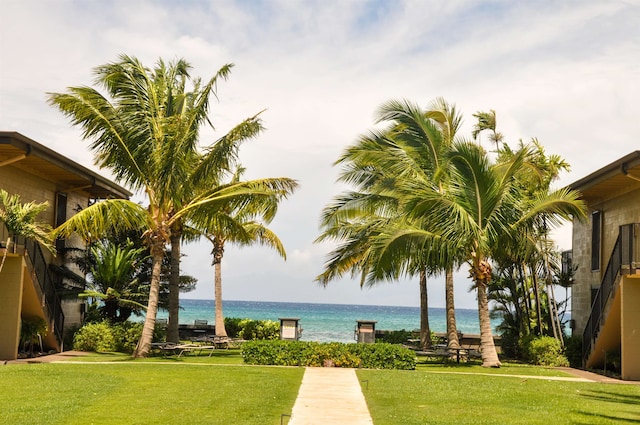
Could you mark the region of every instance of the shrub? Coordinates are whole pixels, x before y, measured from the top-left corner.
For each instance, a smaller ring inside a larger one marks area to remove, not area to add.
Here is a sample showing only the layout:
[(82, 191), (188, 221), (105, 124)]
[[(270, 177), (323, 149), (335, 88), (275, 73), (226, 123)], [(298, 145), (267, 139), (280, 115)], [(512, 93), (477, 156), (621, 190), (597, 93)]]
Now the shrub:
[[(73, 339), (73, 349), (82, 351), (109, 352), (115, 351), (132, 354), (141, 336), (143, 327), (143, 322), (132, 322), (128, 321), (112, 324), (109, 321), (105, 320), (100, 322), (88, 323), (75, 332)], [(163, 339), (163, 331), (161, 326), (157, 325), (154, 332), (154, 341), (158, 341)]]
[(240, 322), (243, 320), (240, 318), (225, 317), (224, 320), (225, 329), (228, 336), (233, 338), (238, 337), (241, 329)]
[(396, 330), (387, 332), (381, 334), (379, 338), (376, 338), (376, 342), (381, 342), (393, 344), (402, 344), (406, 343), (409, 339), (413, 338), (413, 332), (404, 329), (400, 330)]
[(245, 363), (251, 364), (291, 366), (319, 366), (356, 367), (380, 369), (397, 369), (410, 370), (415, 369), (416, 359), (413, 351), (399, 346), (385, 343), (369, 344), (322, 343), (314, 342), (291, 341), (251, 341), (243, 344), (242, 355)]
[(91, 323), (86, 324), (75, 333), (73, 346), (74, 350), (99, 352), (116, 351), (116, 344), (113, 332), (108, 321), (101, 321), (103, 322)]
[(124, 322), (113, 324), (111, 328), (114, 337), (115, 345), (114, 351), (126, 353), (133, 353), (142, 333), (143, 326), (143, 322), (129, 322)]
[(549, 366), (569, 366), (569, 362), (563, 353), (560, 343), (556, 338), (546, 336), (545, 336), (524, 340), (524, 352), (526, 355), (526, 360), (536, 365)]
[(239, 322), (240, 330), (238, 333), (238, 337), (247, 340), (277, 340), (279, 337), (279, 323), (271, 320), (258, 320), (244, 319)]
[(578, 368), (582, 368), (582, 336), (578, 335), (573, 335), (565, 340), (565, 354), (568, 360), (571, 367)]

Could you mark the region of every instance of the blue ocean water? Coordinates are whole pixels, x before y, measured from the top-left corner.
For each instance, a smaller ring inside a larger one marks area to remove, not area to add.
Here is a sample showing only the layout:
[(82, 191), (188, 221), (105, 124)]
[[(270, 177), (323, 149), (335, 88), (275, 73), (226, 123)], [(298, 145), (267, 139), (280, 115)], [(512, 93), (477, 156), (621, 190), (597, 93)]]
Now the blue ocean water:
[[(412, 330), (420, 328), (420, 309), (416, 307), (406, 307), (359, 305), (245, 301), (225, 301), (223, 303), (223, 312), (225, 317), (247, 318), (257, 320), (270, 320), (279, 321), (279, 318), (299, 318), (303, 330), (301, 340), (325, 342), (353, 342), (356, 320), (368, 320), (377, 321), (375, 329), (388, 330)], [(193, 324), (195, 320), (208, 320), (210, 324), (215, 323), (215, 308), (213, 300), (181, 299), (181, 308), (179, 322), (183, 324)], [(479, 334), (479, 327), (477, 310), (465, 309), (456, 309), (457, 328), (461, 333)], [(446, 332), (446, 316), (444, 308), (429, 308), (430, 329), (435, 332)], [(167, 317), (167, 311), (159, 311), (158, 318)]]

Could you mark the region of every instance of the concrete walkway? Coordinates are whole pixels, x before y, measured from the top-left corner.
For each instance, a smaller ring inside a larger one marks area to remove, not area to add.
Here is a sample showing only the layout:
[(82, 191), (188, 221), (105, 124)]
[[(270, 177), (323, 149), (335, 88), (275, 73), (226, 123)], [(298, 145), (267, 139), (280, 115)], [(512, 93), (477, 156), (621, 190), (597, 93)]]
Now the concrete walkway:
[(308, 367), (305, 371), (298, 395), (292, 411), (292, 415), (289, 425), (328, 425), (335, 424), (346, 425), (373, 425), (372, 421), (354, 369), (323, 367)]

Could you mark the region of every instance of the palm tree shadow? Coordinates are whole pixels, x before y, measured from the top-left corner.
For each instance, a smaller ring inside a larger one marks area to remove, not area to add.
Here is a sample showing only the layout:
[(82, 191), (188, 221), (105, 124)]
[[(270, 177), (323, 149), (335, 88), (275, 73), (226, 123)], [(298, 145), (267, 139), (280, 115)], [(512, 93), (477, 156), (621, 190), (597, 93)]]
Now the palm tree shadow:
[[(640, 406), (640, 395), (624, 394), (608, 391), (589, 391), (580, 394), (580, 396), (592, 401), (598, 401), (612, 403), (629, 406)], [(623, 416), (616, 416), (609, 414), (604, 414), (582, 411), (577, 411), (576, 413), (587, 416), (594, 417), (621, 422), (632, 423), (636, 423), (640, 424), (640, 409), (635, 408), (632, 410), (623, 411), (622, 409), (615, 411), (620, 415), (625, 415)]]

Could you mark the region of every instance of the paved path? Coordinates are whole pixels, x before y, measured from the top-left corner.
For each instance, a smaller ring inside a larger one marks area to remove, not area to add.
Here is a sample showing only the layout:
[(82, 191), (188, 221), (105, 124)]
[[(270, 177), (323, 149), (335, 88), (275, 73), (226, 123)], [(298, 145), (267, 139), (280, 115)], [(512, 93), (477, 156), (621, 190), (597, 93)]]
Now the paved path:
[(347, 425), (373, 425), (372, 421), (354, 369), (321, 367), (306, 368), (296, 401), (292, 411), (292, 415), (289, 425), (329, 425), (334, 424)]

